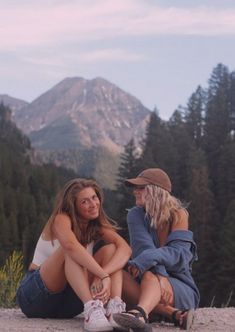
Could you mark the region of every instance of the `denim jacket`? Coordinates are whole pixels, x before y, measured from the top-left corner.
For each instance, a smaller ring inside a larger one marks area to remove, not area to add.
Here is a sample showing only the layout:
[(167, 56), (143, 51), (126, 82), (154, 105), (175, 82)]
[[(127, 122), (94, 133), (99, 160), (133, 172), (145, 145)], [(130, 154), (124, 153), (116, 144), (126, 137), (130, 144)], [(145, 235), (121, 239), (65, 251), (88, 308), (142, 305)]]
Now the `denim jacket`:
[(161, 248), (158, 239), (156, 229), (150, 227), (150, 220), (142, 207), (133, 207), (128, 213), (127, 220), (130, 237), (130, 242), (132, 249), (132, 258), (129, 262), (130, 265), (135, 265), (140, 271), (142, 275), (146, 270), (150, 270), (167, 277), (173, 277), (178, 279), (190, 286), (198, 293), (198, 290), (191, 275), (193, 260), (197, 260), (197, 250), (196, 245), (193, 239), (193, 233), (188, 230), (180, 230), (172, 231), (167, 238), (166, 244)]

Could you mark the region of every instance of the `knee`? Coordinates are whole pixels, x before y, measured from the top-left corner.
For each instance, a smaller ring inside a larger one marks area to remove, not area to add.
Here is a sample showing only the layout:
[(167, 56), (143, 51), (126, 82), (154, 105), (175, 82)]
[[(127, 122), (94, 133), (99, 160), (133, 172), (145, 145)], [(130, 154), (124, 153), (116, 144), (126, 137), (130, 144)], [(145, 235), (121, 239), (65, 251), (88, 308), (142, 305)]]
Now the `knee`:
[(112, 244), (107, 244), (102, 247), (99, 251), (102, 255), (103, 257), (103, 255), (106, 256), (113, 256), (113, 254), (114, 254), (116, 250), (116, 246), (115, 245), (111, 243)]
[(155, 282), (159, 282), (157, 277), (158, 276), (154, 274), (150, 271), (146, 271), (143, 275), (142, 280), (149, 282), (153, 281)]
[(116, 246), (113, 244), (106, 244), (100, 248), (94, 256), (94, 257), (98, 263), (102, 264), (105, 263), (111, 259), (114, 254), (116, 250)]

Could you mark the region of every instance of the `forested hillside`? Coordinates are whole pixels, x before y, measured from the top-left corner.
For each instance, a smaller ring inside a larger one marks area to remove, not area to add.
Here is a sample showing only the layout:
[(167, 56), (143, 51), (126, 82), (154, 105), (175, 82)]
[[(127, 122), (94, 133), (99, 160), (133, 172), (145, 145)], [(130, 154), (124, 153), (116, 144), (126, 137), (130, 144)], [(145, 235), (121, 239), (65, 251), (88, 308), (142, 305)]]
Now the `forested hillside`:
[[(230, 72), (226, 66), (220, 64), (212, 71), (207, 90), (199, 86), (192, 94), (188, 101), (187, 105), (176, 110), (168, 121), (163, 121), (158, 115), (157, 110), (152, 113), (146, 132), (145, 140), (141, 142), (142, 152), (136, 148), (133, 139), (127, 144), (121, 158), (116, 190), (105, 192), (105, 204), (106, 210), (122, 227), (121, 234), (128, 239), (125, 219), (126, 215), (126, 209), (131, 207), (134, 203), (131, 193), (123, 184), (125, 178), (136, 176), (141, 170), (150, 167), (161, 167), (169, 173), (173, 184), (173, 194), (187, 203), (190, 214), (190, 227), (194, 232), (198, 248), (199, 260), (193, 265), (193, 272), (201, 293), (201, 306), (216, 306), (235, 305), (235, 266), (234, 262), (235, 252), (235, 72)], [(0, 147), (1, 151), (0, 174), (0, 265), (8, 254), (14, 249), (19, 249), (23, 251), (27, 264), (32, 253), (39, 231), (49, 216), (55, 195), (59, 187), (75, 175), (64, 170), (50, 165), (40, 166), (30, 165), (30, 142), (11, 122), (9, 109), (1, 105), (0, 110)]]
[(67, 179), (74, 177), (74, 174), (66, 170), (51, 165), (39, 166), (32, 165), (30, 162), (30, 144), (29, 139), (20, 132), (11, 121), (11, 110), (0, 104), (0, 204), (0, 267), (6, 258), (14, 249), (23, 251), (26, 266), (30, 258), (35, 242), (39, 232), (46, 220), (48, 219), (56, 192)]
[[(131, 206), (133, 202), (129, 192), (123, 185), (123, 179), (137, 175), (142, 169), (150, 167), (160, 167), (164, 169), (170, 174), (173, 184), (173, 194), (187, 202), (190, 214), (190, 227), (194, 232), (198, 248), (199, 261), (195, 263), (193, 273), (201, 291), (201, 306), (218, 305), (235, 305), (235, 209), (235, 72), (230, 73), (225, 65), (219, 64), (213, 71), (209, 81), (209, 85), (206, 91), (199, 86), (189, 99), (186, 107), (176, 110), (168, 122), (161, 121), (157, 112), (153, 112), (147, 129), (146, 138), (142, 143), (143, 151), (141, 155), (137, 155), (133, 141), (130, 141), (121, 157), (121, 163), (119, 175), (117, 195), (119, 202), (115, 218), (119, 218), (124, 228), (126, 227), (125, 220), (125, 209)], [(124, 230), (123, 234), (127, 234)]]

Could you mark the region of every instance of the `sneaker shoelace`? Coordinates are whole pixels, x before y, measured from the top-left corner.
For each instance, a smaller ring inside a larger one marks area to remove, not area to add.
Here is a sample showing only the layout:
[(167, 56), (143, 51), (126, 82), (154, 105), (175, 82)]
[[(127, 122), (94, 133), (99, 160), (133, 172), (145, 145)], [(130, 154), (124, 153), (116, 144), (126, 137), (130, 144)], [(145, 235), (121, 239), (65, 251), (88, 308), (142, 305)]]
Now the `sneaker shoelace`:
[(108, 308), (108, 312), (113, 314), (114, 313), (120, 313), (124, 311), (125, 311), (125, 303), (122, 301), (112, 300), (114, 301), (110, 301)]
[(91, 314), (94, 320), (97, 320), (104, 319), (104, 315), (105, 311), (103, 307), (102, 302), (101, 302), (97, 300), (98, 301), (95, 301), (89, 309), (87, 313), (87, 315), (90, 319)]

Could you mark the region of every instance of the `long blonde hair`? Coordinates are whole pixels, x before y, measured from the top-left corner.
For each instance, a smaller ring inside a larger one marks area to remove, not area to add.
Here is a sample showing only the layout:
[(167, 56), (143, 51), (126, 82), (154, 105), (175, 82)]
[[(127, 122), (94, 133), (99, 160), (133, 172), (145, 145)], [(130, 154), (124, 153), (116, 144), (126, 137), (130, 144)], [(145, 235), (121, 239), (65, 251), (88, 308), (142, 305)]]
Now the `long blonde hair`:
[[(94, 240), (96, 240), (102, 235), (101, 232), (102, 227), (103, 227), (115, 230), (116, 226), (114, 222), (107, 216), (103, 208), (103, 194), (101, 189), (95, 181), (88, 179), (76, 178), (68, 182), (57, 195), (54, 208), (52, 213), (47, 222), (46, 227), (49, 232), (51, 240), (53, 240), (53, 225), (55, 218), (57, 214), (65, 214), (70, 218), (71, 222), (72, 230), (80, 243), (84, 245), (89, 243)], [(84, 188), (92, 188), (98, 196), (100, 202), (100, 206), (99, 215), (96, 219), (89, 223), (87, 227), (86, 232), (82, 231), (81, 226), (79, 222), (79, 215), (76, 203), (77, 196)]]
[(183, 203), (178, 199), (171, 195), (168, 191), (161, 188), (155, 185), (147, 185), (145, 188), (145, 205), (146, 213), (150, 216), (151, 222), (151, 227), (157, 228), (161, 229), (173, 222), (173, 221), (177, 223), (179, 217), (177, 211), (185, 207)]

